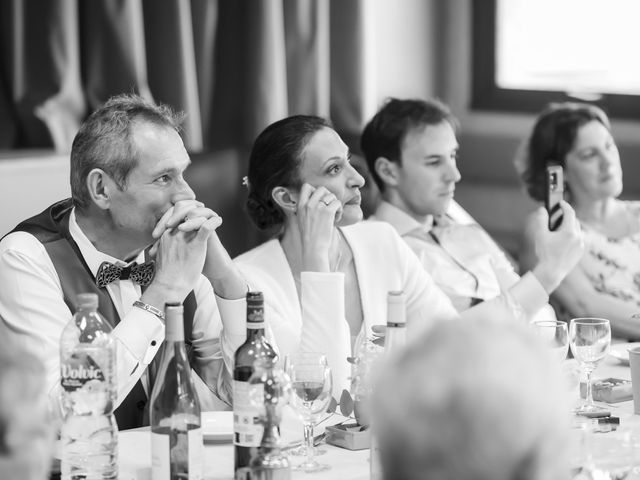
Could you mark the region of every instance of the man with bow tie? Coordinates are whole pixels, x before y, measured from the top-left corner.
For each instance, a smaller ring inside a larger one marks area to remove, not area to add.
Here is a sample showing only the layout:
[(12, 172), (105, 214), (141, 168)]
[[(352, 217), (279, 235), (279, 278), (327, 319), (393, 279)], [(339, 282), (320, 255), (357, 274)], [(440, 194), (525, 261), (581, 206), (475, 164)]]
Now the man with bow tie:
[(365, 127), (361, 139), (361, 146), (372, 176), (381, 193), (382, 201), (370, 219), (389, 222), (418, 256), (426, 271), (430, 273), (440, 288), (447, 294), (459, 312), (484, 302), (506, 303), (515, 317), (525, 320), (555, 320), (555, 315), (547, 303), (550, 294), (579, 259), (583, 249), (581, 232), (575, 223), (575, 215), (568, 203), (562, 206), (566, 220), (558, 231), (548, 232), (546, 212), (542, 207), (538, 212), (538, 241), (540, 262), (532, 271), (520, 277), (500, 248), (478, 224), (460, 224), (447, 215), (453, 200), (456, 183), (462, 179), (457, 164), (459, 146), (456, 137), (457, 121), (446, 106), (438, 101), (406, 100), (391, 98), (374, 116)]
[[(117, 370), (118, 402), (116, 417), (120, 429), (140, 426), (148, 421), (146, 407), (153, 379), (148, 368), (164, 340), (164, 303), (183, 302), (185, 307), (185, 337), (194, 370), (216, 396), (224, 401), (228, 399), (229, 372), (224, 369), (221, 354), (226, 345), (238, 344), (237, 339), (226, 342), (222, 332), (221, 315), (230, 321), (244, 321), (246, 284), (237, 272), (215, 232), (222, 219), (195, 199), (195, 195), (182, 176), (190, 161), (179, 134), (179, 119), (169, 108), (153, 105), (134, 95), (122, 95), (111, 99), (87, 119), (74, 139), (71, 154), (71, 198), (54, 204), (43, 212), (21, 223), (0, 241), (0, 317), (0, 332), (38, 354), (45, 361), (49, 394), (53, 401), (59, 398), (59, 341), (62, 330), (74, 312), (76, 294), (83, 292), (97, 292), (100, 301), (99, 310), (112, 324), (117, 345)], [(207, 267), (210, 281), (202, 275), (206, 257)]]

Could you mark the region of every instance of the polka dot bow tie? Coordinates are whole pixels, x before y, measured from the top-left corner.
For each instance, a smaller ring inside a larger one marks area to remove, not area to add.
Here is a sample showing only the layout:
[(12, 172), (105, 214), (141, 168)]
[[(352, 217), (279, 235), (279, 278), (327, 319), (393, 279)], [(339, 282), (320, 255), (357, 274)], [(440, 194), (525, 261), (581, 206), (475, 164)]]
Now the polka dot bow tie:
[(149, 285), (153, 279), (155, 274), (155, 262), (152, 260), (141, 264), (133, 263), (127, 266), (123, 267), (118, 266), (106, 261), (102, 262), (98, 270), (96, 277), (96, 282), (97, 286), (102, 288), (111, 283), (117, 280), (125, 280), (129, 279), (142, 286)]

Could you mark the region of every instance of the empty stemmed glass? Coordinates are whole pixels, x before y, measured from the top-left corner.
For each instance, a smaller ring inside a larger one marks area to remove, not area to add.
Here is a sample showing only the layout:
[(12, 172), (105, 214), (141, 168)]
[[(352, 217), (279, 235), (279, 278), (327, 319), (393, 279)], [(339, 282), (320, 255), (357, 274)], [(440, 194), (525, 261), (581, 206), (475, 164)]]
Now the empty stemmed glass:
[(563, 361), (566, 358), (569, 346), (569, 338), (567, 325), (565, 322), (555, 321), (548, 321), (537, 321), (533, 323), (534, 328), (537, 334), (549, 348), (554, 359), (559, 363)]
[(609, 320), (598, 318), (576, 318), (571, 320), (569, 330), (570, 347), (574, 357), (579, 363), (581, 368), (586, 374), (586, 395), (585, 402), (575, 410), (575, 414), (587, 416), (595, 416), (607, 410), (594, 404), (592, 394), (591, 375), (597, 366), (605, 357), (609, 350), (611, 339), (611, 332)]
[(306, 446), (306, 460), (292, 469), (301, 470), (307, 472), (315, 472), (330, 469), (329, 465), (318, 463), (314, 457), (313, 434), (314, 423), (318, 420), (319, 416), (325, 412), (332, 397), (332, 378), (325, 354), (311, 352), (301, 352), (288, 355), (285, 360), (285, 369), (290, 378), (293, 393), (291, 397), (291, 405), (301, 417), (304, 425), (304, 442)]

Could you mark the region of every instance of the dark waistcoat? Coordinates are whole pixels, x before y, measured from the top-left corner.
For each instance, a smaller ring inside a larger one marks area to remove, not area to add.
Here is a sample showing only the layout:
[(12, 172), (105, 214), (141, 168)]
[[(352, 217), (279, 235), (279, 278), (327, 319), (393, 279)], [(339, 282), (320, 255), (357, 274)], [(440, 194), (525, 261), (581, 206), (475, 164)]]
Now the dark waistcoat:
[[(78, 293), (96, 293), (99, 299), (99, 311), (114, 328), (121, 320), (106, 287), (100, 288), (96, 285), (94, 276), (87, 265), (77, 245), (69, 233), (69, 218), (72, 207), (71, 199), (66, 199), (51, 206), (39, 214), (20, 223), (11, 233), (21, 231), (34, 235), (43, 245), (52, 261), (60, 280), (64, 300), (71, 312), (75, 311), (75, 299)], [(139, 380), (114, 413), (120, 430), (148, 425), (147, 396)], [(193, 318), (197, 305), (192, 291), (184, 301), (184, 323), (185, 337), (188, 345), (191, 337)]]

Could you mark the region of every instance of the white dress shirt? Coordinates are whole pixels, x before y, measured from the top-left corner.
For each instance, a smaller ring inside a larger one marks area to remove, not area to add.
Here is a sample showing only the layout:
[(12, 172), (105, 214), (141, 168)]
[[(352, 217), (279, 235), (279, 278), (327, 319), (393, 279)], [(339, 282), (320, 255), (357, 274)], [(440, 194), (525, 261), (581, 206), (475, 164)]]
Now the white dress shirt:
[[(45, 248), (33, 235), (23, 232), (13, 232), (0, 241), (0, 315), (4, 321), (0, 322), (0, 333), (34, 352), (43, 360), (47, 373), (48, 390), (53, 402), (58, 401), (60, 394), (59, 342), (61, 333), (73, 314), (64, 301), (59, 277)], [(118, 280), (108, 285), (107, 290), (121, 319), (112, 334), (117, 346), (117, 406), (121, 403), (143, 374), (164, 340), (164, 323), (154, 315), (131, 304), (141, 296), (141, 287), (130, 280)], [(227, 300), (214, 296), (211, 283), (202, 275), (194, 289), (197, 305), (193, 321), (192, 342), (196, 360), (209, 369), (207, 378), (216, 378), (216, 385), (208, 385), (220, 397), (226, 401), (230, 372), (224, 370), (223, 354), (228, 357), (233, 355), (232, 345), (238, 344), (236, 339), (221, 338), (221, 313), (231, 325), (240, 322), (244, 326), (245, 300)], [(101, 263), (107, 261), (123, 266), (124, 262), (97, 250), (79, 227), (73, 209), (69, 219), (69, 230), (94, 277)], [(135, 260), (143, 263), (143, 252)]]
[(527, 320), (556, 320), (553, 310), (548, 304), (548, 295), (532, 272), (520, 277), (502, 251), (488, 235), (476, 224), (463, 225), (448, 219), (434, 227), (433, 217), (429, 217), (425, 223), (421, 223), (397, 207), (383, 200), (370, 220), (387, 222), (392, 225), (416, 254), (426, 271), (430, 273), (437, 285), (447, 294), (458, 311), (463, 311), (479, 301), (488, 301), (508, 293), (521, 308)]

